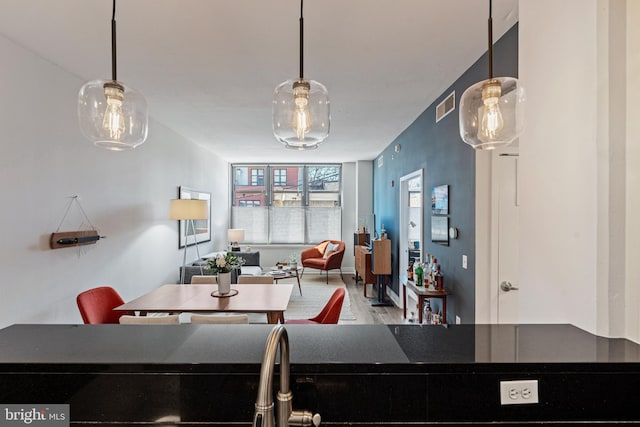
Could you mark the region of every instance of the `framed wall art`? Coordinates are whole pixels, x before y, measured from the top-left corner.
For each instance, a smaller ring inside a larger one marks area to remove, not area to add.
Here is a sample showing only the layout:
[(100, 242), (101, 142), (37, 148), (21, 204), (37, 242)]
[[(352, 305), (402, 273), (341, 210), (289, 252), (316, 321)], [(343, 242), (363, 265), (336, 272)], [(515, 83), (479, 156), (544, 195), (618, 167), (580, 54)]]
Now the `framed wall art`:
[(449, 241), (448, 236), (448, 216), (431, 216), (431, 226), (432, 242), (444, 245), (448, 245)]
[(448, 194), (448, 185), (442, 185), (438, 186), (434, 186), (432, 189), (432, 196), (431, 200), (432, 204), (432, 214), (437, 215), (448, 215), (449, 211)]

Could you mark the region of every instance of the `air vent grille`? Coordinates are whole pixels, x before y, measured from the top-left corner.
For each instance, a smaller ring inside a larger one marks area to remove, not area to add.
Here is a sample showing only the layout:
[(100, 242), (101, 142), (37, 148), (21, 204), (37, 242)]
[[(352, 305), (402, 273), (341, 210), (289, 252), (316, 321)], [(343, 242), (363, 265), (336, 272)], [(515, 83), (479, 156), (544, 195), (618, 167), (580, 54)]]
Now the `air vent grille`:
[(455, 91), (454, 91), (436, 106), (436, 123), (446, 116), (455, 109)]

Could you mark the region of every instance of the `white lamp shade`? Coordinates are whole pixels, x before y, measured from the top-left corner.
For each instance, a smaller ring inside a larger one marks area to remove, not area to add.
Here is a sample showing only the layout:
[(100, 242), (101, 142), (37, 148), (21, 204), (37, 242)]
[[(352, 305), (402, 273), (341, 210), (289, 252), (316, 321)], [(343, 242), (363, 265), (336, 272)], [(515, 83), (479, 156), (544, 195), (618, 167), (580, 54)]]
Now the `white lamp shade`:
[[(80, 128), (83, 135), (97, 146), (111, 150), (120, 151), (134, 148), (142, 144), (146, 140), (148, 132), (148, 112), (147, 103), (143, 95), (138, 91), (119, 82), (99, 79), (87, 82), (81, 88), (79, 92), (77, 109)], [(118, 84), (123, 90), (120, 105), (108, 104), (105, 92), (105, 84), (109, 85)], [(114, 126), (119, 130), (113, 131)], [(110, 117), (105, 120), (105, 115)]]
[[(500, 77), (479, 82), (471, 86), (465, 91), (460, 99), (459, 108), (459, 125), (460, 135), (463, 141), (475, 149), (492, 149), (509, 144), (519, 137), (524, 129), (525, 123), (524, 105), (526, 100), (525, 91), (517, 79), (510, 77)], [(499, 95), (494, 97), (486, 96), (483, 100), (483, 91), (490, 82), (496, 84), (496, 92), (485, 91), (486, 94)]]
[[(275, 88), (273, 99), (273, 131), (276, 138), (288, 148), (300, 150), (316, 149), (329, 135), (330, 127), (330, 105), (327, 88), (315, 80), (305, 80), (293, 79), (283, 82)], [(294, 96), (294, 84), (302, 83), (308, 86), (308, 99), (304, 109), (304, 113), (301, 113), (302, 109), (296, 103)], [(306, 119), (304, 131), (296, 129), (295, 121), (300, 122), (300, 116), (304, 115)]]
[(245, 236), (244, 229), (228, 229), (228, 238), (229, 242), (233, 242), (234, 243), (243, 241)]
[(176, 199), (170, 200), (169, 219), (176, 220), (194, 220), (207, 219), (209, 216), (207, 200)]

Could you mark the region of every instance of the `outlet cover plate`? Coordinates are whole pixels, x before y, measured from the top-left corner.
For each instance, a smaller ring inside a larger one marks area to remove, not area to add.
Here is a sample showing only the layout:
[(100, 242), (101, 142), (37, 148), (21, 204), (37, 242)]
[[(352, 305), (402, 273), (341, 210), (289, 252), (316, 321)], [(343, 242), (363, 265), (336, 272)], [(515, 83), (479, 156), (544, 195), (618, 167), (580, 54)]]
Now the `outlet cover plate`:
[(500, 381), (500, 399), (502, 405), (534, 404), (539, 403), (538, 388), (538, 380), (518, 380), (516, 381)]

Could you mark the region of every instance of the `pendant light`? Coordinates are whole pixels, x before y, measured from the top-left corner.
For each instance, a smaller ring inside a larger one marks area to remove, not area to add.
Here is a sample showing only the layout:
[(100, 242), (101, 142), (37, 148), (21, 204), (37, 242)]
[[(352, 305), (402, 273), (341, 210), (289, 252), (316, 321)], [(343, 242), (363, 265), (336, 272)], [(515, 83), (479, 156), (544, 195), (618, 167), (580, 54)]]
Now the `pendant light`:
[(471, 86), (464, 92), (460, 100), (459, 121), (460, 134), (464, 142), (468, 144), (475, 149), (483, 149), (488, 150), (509, 144), (519, 137), (524, 128), (525, 121), (524, 117), (525, 91), (516, 78), (508, 77), (493, 77), (492, 1), (489, 0), (488, 41), (489, 79), (482, 81)]
[(330, 108), (327, 88), (317, 81), (305, 79), (303, 72), (303, 0), (301, 0), (299, 27), (300, 51), (299, 78), (287, 80), (276, 87), (273, 98), (273, 131), (276, 138), (288, 148), (300, 150), (316, 149), (328, 136), (330, 124)]
[(117, 80), (116, 59), (116, 23), (115, 19), (116, 5), (116, 0), (113, 0), (113, 12), (111, 24), (112, 59), (112, 80), (93, 80), (86, 83), (81, 87), (78, 97), (78, 115), (80, 128), (84, 136), (98, 146), (109, 150), (120, 151), (134, 148), (142, 144), (146, 139), (148, 131), (148, 117), (146, 100), (141, 93)]

